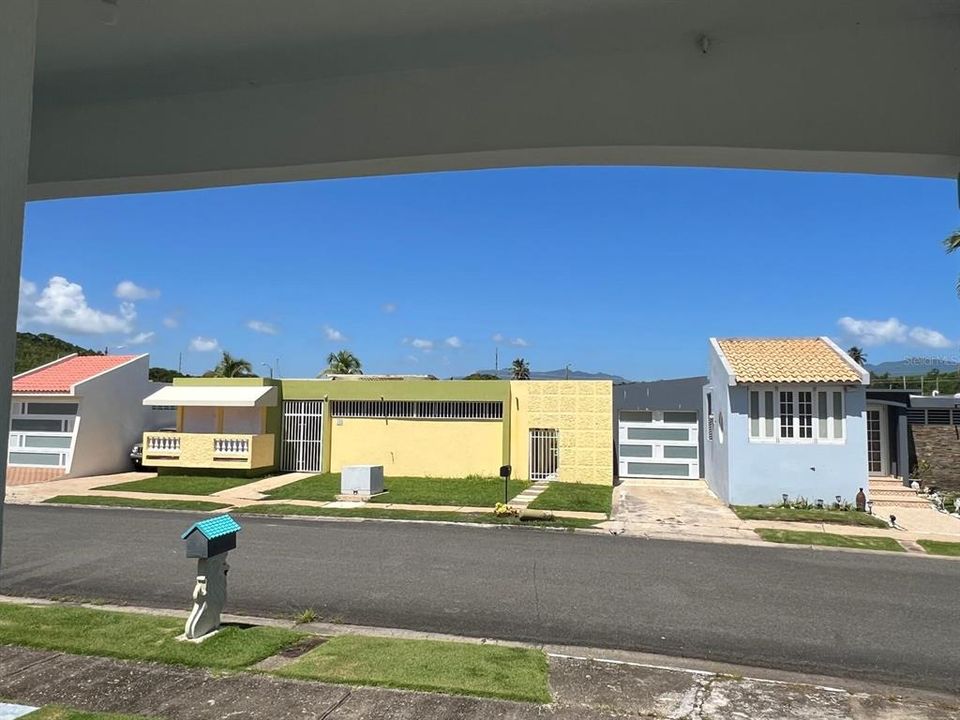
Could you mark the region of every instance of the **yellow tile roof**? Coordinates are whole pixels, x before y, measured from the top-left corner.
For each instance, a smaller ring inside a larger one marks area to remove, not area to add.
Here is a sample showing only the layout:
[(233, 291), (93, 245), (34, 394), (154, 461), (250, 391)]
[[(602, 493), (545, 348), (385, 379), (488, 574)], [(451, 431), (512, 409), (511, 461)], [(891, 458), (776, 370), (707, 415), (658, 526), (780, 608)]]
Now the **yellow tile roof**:
[(753, 339), (734, 338), (717, 340), (718, 345), (735, 375), (737, 383), (760, 383), (769, 382), (792, 383), (842, 383), (861, 382), (861, 376), (830, 344), (819, 338)]

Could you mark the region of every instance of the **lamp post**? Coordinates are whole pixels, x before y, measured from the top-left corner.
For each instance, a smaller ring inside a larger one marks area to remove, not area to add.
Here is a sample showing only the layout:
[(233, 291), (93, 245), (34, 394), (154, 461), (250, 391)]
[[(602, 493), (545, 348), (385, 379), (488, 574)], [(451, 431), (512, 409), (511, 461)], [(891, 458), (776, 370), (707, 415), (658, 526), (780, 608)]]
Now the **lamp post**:
[(269, 364), (265, 362), (261, 362), (261, 366), (266, 367), (269, 369), (269, 376), (271, 379), (275, 376), (274, 375), (273, 367)]

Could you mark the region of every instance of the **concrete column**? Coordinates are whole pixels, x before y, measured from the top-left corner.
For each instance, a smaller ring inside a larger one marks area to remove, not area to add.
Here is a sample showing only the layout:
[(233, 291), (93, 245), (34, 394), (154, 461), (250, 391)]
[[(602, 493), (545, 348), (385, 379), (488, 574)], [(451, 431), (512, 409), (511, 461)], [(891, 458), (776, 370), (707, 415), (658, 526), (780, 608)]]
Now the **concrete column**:
[[(6, 488), (6, 468), (11, 400), (11, 379), (13, 369), (24, 212), (29, 154), (37, 10), (37, 0), (1, 0), (0, 5), (0, 500), (4, 497)], [(0, 542), (3, 529), (3, 505), (0, 501)]]

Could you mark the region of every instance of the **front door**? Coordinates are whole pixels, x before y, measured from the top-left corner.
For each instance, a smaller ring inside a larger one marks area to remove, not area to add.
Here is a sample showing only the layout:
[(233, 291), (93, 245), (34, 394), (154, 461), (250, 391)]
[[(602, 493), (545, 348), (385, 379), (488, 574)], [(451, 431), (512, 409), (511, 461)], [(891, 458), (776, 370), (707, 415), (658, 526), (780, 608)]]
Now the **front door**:
[(867, 429), (868, 471), (870, 475), (879, 476), (889, 475), (889, 467), (887, 433), (887, 418), (886, 407), (882, 405), (867, 405)]

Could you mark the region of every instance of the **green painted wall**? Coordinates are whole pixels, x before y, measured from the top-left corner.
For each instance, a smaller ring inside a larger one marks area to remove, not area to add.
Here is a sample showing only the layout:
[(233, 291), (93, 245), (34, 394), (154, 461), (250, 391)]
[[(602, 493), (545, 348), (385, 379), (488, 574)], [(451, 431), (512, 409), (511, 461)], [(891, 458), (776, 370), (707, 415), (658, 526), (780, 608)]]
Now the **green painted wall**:
[(508, 402), (510, 393), (510, 381), (478, 381), (384, 380), (281, 380), (281, 392), (284, 400), (314, 400), (319, 399), (338, 400), (389, 400), (479, 400)]
[(180, 386), (266, 386), (271, 385), (280, 387), (280, 381), (274, 379), (266, 378), (204, 378), (192, 377), (190, 378), (175, 378), (172, 384)]

